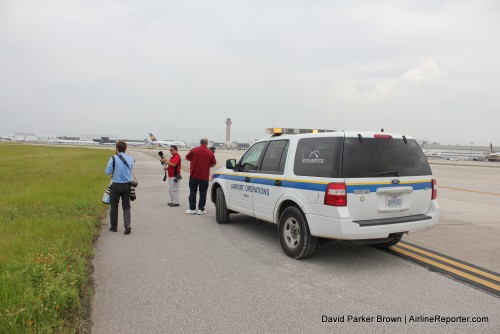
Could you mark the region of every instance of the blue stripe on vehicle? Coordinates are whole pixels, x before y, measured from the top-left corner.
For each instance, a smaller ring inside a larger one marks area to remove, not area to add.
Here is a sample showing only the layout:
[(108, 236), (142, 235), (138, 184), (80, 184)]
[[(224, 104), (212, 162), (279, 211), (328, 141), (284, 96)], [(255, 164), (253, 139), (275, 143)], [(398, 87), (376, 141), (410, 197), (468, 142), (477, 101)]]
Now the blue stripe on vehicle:
[(283, 186), (285, 187), (297, 189), (309, 190), (325, 192), (327, 187), (327, 184), (322, 184), (305, 182), (297, 181), (283, 181)]
[[(351, 185), (347, 184), (347, 193), (352, 193), (357, 190), (368, 190), (371, 192), (376, 192), (378, 188), (385, 188), (406, 187), (411, 186), (415, 190), (432, 189), (432, 184), (429, 180), (424, 182), (405, 183), (397, 184), (382, 183), (378, 184), (359, 184)], [(317, 191), (326, 192), (327, 184), (325, 183), (318, 183), (294, 180), (294, 181), (282, 180), (282, 187), (307, 190)], [(274, 186), (275, 182), (275, 179), (263, 178), (252, 176), (248, 176), (251, 184), (257, 184), (270, 186)], [(244, 182), (247, 176), (243, 176), (222, 174), (214, 174), (213, 179), (217, 178), (235, 181)]]
[(231, 180), (236, 181), (240, 181), (244, 182), (245, 180), (245, 176), (232, 175), (220, 174), (214, 174), (213, 177), (213, 179), (217, 178)]
[(264, 185), (274, 186), (275, 184), (275, 180), (273, 179), (254, 178), (252, 176), (250, 183)]

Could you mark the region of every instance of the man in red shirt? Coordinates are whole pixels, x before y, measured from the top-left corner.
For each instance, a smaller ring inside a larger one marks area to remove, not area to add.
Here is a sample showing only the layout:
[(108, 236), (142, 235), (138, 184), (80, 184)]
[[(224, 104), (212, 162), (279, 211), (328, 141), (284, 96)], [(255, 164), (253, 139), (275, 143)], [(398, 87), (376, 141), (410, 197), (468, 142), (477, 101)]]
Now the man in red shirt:
[(173, 155), (167, 163), (165, 159), (161, 159), (161, 161), (164, 165), (164, 170), (168, 172), (169, 190), (171, 201), (167, 204), (173, 208), (179, 206), (179, 194), (181, 175), (181, 159), (178, 153), (178, 147), (175, 145), (171, 145), (170, 152)]
[[(200, 146), (194, 148), (185, 156), (186, 160), (190, 161), (190, 173), (189, 186), (190, 190), (189, 201), (189, 209), (185, 212), (188, 214), (196, 214), (201, 215), (206, 213), (205, 209), (207, 190), (208, 190), (209, 182), (210, 168), (216, 166), (216, 161), (214, 153), (208, 148), (208, 138), (204, 138), (200, 140)], [(198, 188), (199, 188), (200, 195), (198, 205), (198, 211), (196, 211), (196, 199)]]

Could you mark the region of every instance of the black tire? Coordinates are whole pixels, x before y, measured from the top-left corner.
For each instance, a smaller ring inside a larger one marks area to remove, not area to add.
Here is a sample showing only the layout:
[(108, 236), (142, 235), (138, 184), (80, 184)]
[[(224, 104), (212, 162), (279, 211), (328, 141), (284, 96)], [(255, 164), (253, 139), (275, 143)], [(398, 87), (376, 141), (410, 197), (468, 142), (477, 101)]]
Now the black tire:
[(229, 219), (229, 212), (226, 205), (223, 191), (219, 186), (216, 190), (216, 222), (220, 224), (228, 223)]
[(306, 219), (302, 212), (296, 207), (289, 207), (285, 209), (280, 217), (279, 228), (279, 238), (283, 251), (289, 256), (295, 259), (302, 259), (311, 256), (318, 249), (319, 239), (311, 235), (309, 229)]
[(397, 234), (389, 241), (382, 243), (372, 244), (372, 246), (383, 249), (386, 248), (396, 245), (402, 238), (402, 234)]

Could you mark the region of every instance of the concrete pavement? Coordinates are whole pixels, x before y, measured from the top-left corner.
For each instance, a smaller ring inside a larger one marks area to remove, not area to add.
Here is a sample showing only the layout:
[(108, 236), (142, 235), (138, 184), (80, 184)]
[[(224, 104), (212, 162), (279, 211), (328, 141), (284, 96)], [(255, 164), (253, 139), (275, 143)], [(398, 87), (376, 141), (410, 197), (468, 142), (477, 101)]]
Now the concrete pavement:
[[(187, 186), (188, 174), (184, 172), (181, 188), (181, 207), (171, 208), (166, 205), (168, 200), (167, 185), (161, 181), (163, 175), (158, 161), (140, 151), (131, 151), (136, 160), (134, 171), (140, 183), (132, 210), (132, 235), (123, 235), (123, 222), (120, 216), (118, 233), (108, 232), (109, 218), (104, 220), (93, 263), (95, 268), (95, 294), (92, 313), (93, 333), (331, 333), (335, 332), (354, 333), (365, 332), (370, 333), (405, 332), (436, 333), (498, 332), (500, 328), (500, 299), (438, 274), (372, 247), (335, 242), (322, 245), (317, 255), (307, 260), (299, 261), (288, 258), (281, 250), (275, 226), (256, 221), (243, 215), (232, 215), (228, 225), (218, 225), (215, 221), (213, 204), (207, 203), (208, 214), (203, 216), (186, 215), (188, 190)], [(407, 322), (413, 316), (436, 316), (488, 317), (488, 322), (476, 323)], [(392, 322), (377, 322), (377, 315), (392, 317)], [(338, 323), (322, 322), (323, 316), (340, 319)]]

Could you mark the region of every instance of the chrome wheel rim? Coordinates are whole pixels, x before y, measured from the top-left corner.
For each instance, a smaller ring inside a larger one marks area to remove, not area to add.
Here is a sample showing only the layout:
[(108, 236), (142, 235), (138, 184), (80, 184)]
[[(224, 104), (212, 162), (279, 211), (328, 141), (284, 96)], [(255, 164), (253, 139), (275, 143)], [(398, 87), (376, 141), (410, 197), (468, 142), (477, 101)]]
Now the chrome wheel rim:
[(295, 218), (291, 217), (285, 221), (283, 230), (284, 240), (288, 248), (293, 249), (297, 248), (300, 242), (300, 229), (299, 224)]

